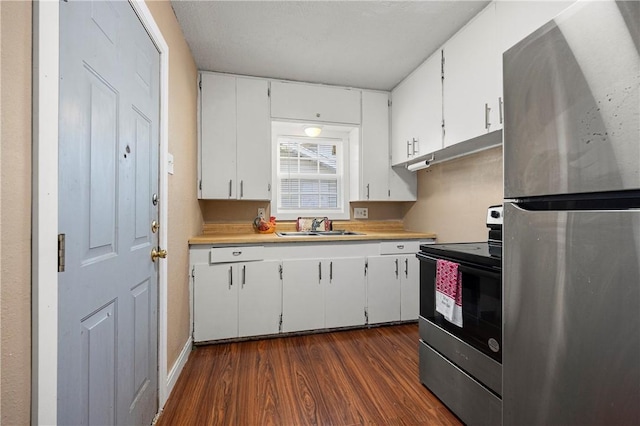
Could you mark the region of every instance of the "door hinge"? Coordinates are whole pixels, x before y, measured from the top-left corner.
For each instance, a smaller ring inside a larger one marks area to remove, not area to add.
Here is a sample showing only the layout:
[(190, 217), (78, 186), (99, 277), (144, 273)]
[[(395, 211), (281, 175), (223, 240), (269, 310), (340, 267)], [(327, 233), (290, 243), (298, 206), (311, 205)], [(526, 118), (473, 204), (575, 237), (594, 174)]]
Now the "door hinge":
[(282, 332), (283, 316), (282, 312), (279, 317), (279, 332)]
[(199, 190), (202, 190), (202, 180), (199, 180)]
[(441, 50), (441, 80), (444, 80), (445, 76), (444, 71), (445, 61), (444, 50)]
[(192, 266), (191, 275), (192, 278), (195, 279), (195, 266), (196, 265)]
[(58, 272), (64, 272), (65, 270), (65, 234), (58, 234)]
[(199, 89), (202, 90), (202, 80), (200, 80), (199, 83)]
[(367, 276), (368, 270), (368, 260), (365, 260), (364, 275)]
[(368, 312), (366, 308), (364, 309), (365, 325), (368, 325), (369, 323)]
[(388, 100), (388, 107), (392, 107), (392, 100)]
[(281, 263), (279, 266), (279, 272), (280, 280), (284, 279), (283, 278), (283, 267)]
[(390, 199), (391, 195), (391, 192), (389, 188), (388, 192), (388, 196)]
[(270, 97), (270, 87), (268, 87), (268, 97)]

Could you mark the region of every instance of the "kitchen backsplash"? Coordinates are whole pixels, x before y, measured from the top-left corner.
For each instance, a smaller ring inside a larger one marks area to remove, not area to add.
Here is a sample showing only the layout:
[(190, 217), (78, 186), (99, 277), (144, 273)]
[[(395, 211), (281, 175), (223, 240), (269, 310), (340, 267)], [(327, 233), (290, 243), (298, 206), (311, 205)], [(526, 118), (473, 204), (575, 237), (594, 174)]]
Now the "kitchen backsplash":
[[(265, 201), (220, 200), (201, 200), (200, 205), (202, 212), (204, 222), (239, 222), (252, 221), (256, 217), (258, 208), (265, 208), (267, 217), (270, 215), (270, 203)], [(353, 219), (353, 208), (358, 207), (367, 207), (369, 216), (368, 220), (402, 220), (405, 215), (414, 203), (412, 202), (355, 202), (351, 204), (351, 216)]]

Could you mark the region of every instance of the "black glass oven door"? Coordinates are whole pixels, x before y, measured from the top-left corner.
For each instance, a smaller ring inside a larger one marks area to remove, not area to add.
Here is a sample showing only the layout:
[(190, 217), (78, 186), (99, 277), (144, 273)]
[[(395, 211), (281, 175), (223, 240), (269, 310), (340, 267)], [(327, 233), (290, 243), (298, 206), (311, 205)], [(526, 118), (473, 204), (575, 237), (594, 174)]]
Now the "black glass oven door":
[[(502, 302), (501, 271), (465, 262), (459, 262), (459, 271), (462, 275), (462, 305), (463, 327), (459, 327), (451, 323), (435, 310), (436, 257), (428, 256), (420, 252), (417, 256), (420, 261), (420, 316), (442, 328), (499, 362), (502, 358)], [(447, 260), (457, 261), (449, 257)]]

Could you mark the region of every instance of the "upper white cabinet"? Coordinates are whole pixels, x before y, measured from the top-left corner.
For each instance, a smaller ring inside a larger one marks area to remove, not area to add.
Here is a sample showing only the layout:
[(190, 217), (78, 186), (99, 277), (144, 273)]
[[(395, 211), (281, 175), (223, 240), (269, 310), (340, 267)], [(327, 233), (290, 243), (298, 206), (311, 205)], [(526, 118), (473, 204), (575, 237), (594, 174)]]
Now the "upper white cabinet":
[(389, 175), (390, 171), (389, 150), (389, 93), (383, 92), (362, 91), (361, 155), (360, 171), (361, 175), (360, 195), (359, 199), (367, 201), (389, 201)]
[(444, 148), (502, 128), (501, 95), (501, 83), (500, 78), (501, 60), (497, 40), (496, 3), (491, 3), (468, 24), (443, 45), (444, 59), (443, 102), (444, 120)]
[(439, 51), (428, 59), (396, 87), (392, 92), (392, 164), (395, 165), (438, 150), (442, 148), (442, 113), (441, 56)]
[[(389, 98), (390, 93), (362, 90), (362, 120), (360, 136), (360, 144), (352, 146), (351, 155), (352, 172), (351, 181), (351, 201), (415, 201), (417, 196), (417, 179), (415, 174), (406, 172), (406, 168), (396, 169), (390, 167), (390, 134), (389, 121), (390, 117)], [(352, 148), (358, 146), (357, 150)]]
[(500, 1), (496, 2), (496, 13), (499, 24), (498, 39), (498, 44), (501, 54), (534, 31), (552, 19), (575, 1), (552, 1), (536, 0), (534, 1), (519, 1), (515, 2), (507, 1)]
[(200, 199), (232, 199), (265, 200), (270, 199), (271, 177), (269, 96), (268, 95), (269, 83), (265, 80), (202, 72), (200, 76), (201, 80), (200, 103), (200, 142), (199, 187), (198, 194)]
[(271, 117), (279, 119), (292, 119), (297, 120), (352, 124), (360, 124), (361, 117), (360, 102), (360, 90), (327, 86), (276, 81), (272, 81), (271, 86)]

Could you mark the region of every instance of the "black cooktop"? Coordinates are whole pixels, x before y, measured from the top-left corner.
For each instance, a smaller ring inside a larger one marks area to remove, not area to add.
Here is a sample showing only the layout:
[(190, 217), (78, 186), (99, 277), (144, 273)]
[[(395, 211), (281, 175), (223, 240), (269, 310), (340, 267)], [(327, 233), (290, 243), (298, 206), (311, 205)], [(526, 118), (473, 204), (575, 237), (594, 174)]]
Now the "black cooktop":
[(462, 262), (469, 262), (494, 268), (501, 269), (502, 251), (500, 246), (491, 245), (487, 242), (475, 242), (473, 243), (430, 244), (419, 245), (422, 253), (436, 257), (443, 258), (447, 260)]

